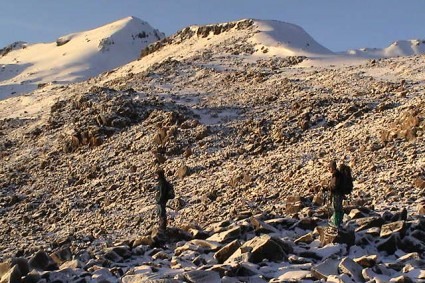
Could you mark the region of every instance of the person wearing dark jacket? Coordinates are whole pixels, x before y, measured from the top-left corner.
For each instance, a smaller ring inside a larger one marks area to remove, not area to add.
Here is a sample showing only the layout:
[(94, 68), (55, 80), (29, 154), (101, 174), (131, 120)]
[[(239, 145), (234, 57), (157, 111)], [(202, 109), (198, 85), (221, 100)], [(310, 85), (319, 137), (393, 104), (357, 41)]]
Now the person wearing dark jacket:
[(344, 195), (342, 186), (343, 186), (342, 180), (342, 176), (341, 172), (337, 169), (337, 165), (335, 161), (331, 161), (329, 165), (329, 170), (332, 175), (329, 185), (329, 189), (331, 193), (332, 204), (334, 212), (331, 218), (331, 224), (336, 227), (340, 227), (342, 222), (344, 213), (343, 208), (343, 201)]
[(161, 232), (165, 232), (166, 230), (167, 225), (166, 206), (167, 202), (170, 198), (170, 193), (174, 194), (172, 186), (166, 179), (164, 170), (160, 169), (156, 172), (158, 184), (156, 187), (157, 190), (156, 195), (157, 210), (159, 218), (159, 231)]

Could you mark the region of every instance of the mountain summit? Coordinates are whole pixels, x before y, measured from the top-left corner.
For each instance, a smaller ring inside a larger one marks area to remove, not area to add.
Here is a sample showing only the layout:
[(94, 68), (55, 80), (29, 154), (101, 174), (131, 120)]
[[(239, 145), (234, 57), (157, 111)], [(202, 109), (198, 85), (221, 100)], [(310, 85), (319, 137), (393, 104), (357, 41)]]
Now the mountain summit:
[(74, 33), (58, 38), (55, 43), (25, 44), (21, 42), (8, 46), (0, 51), (0, 99), (8, 96), (25, 92), (35, 89), (38, 85), (54, 81), (61, 83), (81, 81), (135, 60), (140, 55), (140, 50), (153, 42), (164, 38), (164, 34), (153, 28), (146, 22), (134, 17), (128, 17), (95, 29), (78, 33)]
[(285, 61), (284, 65), (303, 67), (326, 65), (361, 63), (370, 58), (404, 56), (425, 53), (425, 45), (423, 40), (398, 41), (383, 49), (374, 49), (368, 48), (336, 53), (321, 45), (302, 28), (296, 25), (280, 21), (271, 20), (244, 19), (236, 21), (199, 26), (189, 26), (166, 38), (164, 34), (153, 28), (147, 23), (134, 17), (128, 17), (89, 31), (74, 33), (60, 37), (53, 43), (28, 44), (24, 42), (16, 42), (0, 50), (0, 99), (29, 92), (48, 83), (63, 84), (82, 81), (110, 70), (115, 69), (100, 79), (104, 82), (130, 74), (137, 74), (169, 59), (201, 61), (211, 66), (227, 67), (232, 58), (247, 62), (278, 57)]
[[(199, 26), (189, 26), (168, 37), (154, 43), (150, 45), (141, 52), (142, 60), (133, 62), (121, 68), (110, 75), (110, 80), (130, 72), (134, 73), (141, 72), (158, 63), (171, 58), (177, 60), (191, 59), (196, 60), (201, 57), (208, 60), (210, 64), (226, 65), (226, 60), (231, 57), (238, 57), (242, 60), (254, 61), (261, 58), (280, 57), (294, 57), (313, 58), (331, 56), (335, 55), (332, 51), (316, 42), (305, 30), (296, 25), (284, 22), (272, 20), (243, 19), (238, 21)], [(299, 58), (293, 60), (299, 62), (303, 60)]]
[(302, 28), (296, 25), (284, 22), (276, 21), (264, 21), (256, 20), (255, 23), (257, 27), (257, 32), (253, 38), (253, 43), (262, 44), (269, 49), (270, 53), (274, 55), (299, 56), (311, 56), (320, 54), (325, 55), (333, 54), (333, 52), (318, 43)]
[(247, 19), (238, 21), (201, 26), (191, 26), (181, 30), (174, 35), (152, 45), (143, 52), (142, 56), (148, 55), (162, 48), (165, 57), (174, 54), (174, 57), (187, 57), (205, 50), (216, 53), (229, 53), (232, 55), (258, 55), (268, 57), (274, 55), (285, 57), (286, 56), (306, 56), (329, 55), (334, 53), (318, 43), (303, 29), (296, 25), (279, 21)]

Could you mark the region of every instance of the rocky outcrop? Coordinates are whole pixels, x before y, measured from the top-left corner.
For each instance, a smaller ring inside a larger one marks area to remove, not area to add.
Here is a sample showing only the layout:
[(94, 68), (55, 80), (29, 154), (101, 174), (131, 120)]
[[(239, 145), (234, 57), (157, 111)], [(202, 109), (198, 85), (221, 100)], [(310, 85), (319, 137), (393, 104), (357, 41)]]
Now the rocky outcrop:
[(170, 44), (179, 44), (186, 40), (187, 40), (194, 36), (204, 38), (210, 35), (218, 35), (233, 29), (239, 30), (243, 29), (247, 29), (254, 25), (254, 21), (250, 19), (235, 22), (231, 22), (222, 24), (199, 26), (187, 27), (179, 31), (174, 35), (153, 43), (143, 49), (141, 52), (140, 58), (142, 58), (157, 51)]

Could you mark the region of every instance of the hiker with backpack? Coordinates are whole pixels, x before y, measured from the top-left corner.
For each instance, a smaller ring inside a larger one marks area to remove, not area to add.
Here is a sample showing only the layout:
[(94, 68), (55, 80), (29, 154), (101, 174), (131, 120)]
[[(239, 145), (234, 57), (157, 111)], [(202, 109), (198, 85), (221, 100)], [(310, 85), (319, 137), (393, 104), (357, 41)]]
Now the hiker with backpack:
[(353, 186), (351, 171), (350, 167), (344, 164), (339, 165), (341, 166), (337, 170), (337, 165), (335, 161), (331, 161), (329, 165), (329, 170), (332, 175), (329, 185), (329, 189), (331, 194), (331, 198), (334, 212), (331, 218), (331, 225), (339, 228), (342, 222), (344, 213), (343, 208), (343, 201), (344, 197), (352, 192)]
[(175, 198), (173, 186), (167, 181), (165, 177), (165, 173), (163, 169), (157, 169), (156, 173), (158, 184), (156, 187), (157, 192), (156, 194), (157, 210), (159, 218), (159, 232), (163, 233), (166, 232), (167, 223), (166, 208), (167, 200)]

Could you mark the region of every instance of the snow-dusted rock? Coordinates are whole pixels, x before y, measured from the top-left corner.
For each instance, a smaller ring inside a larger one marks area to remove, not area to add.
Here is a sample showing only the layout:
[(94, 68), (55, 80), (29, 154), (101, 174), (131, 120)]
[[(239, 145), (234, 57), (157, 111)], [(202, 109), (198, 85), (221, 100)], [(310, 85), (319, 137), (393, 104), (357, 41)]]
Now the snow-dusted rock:
[(337, 275), (339, 274), (338, 270), (338, 266), (340, 262), (341, 261), (329, 258), (327, 259), (321, 263), (313, 267), (311, 271), (314, 276), (319, 279), (326, 279), (331, 275)]
[(364, 282), (364, 279), (362, 275), (362, 269), (363, 269), (360, 265), (350, 258), (346, 257), (341, 260), (341, 261), (338, 266), (339, 270), (343, 273), (347, 274), (356, 282)]

